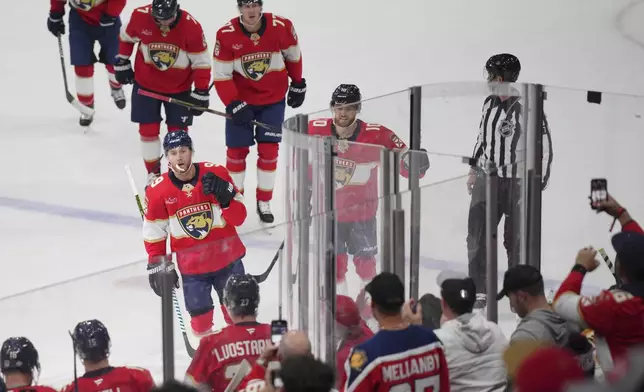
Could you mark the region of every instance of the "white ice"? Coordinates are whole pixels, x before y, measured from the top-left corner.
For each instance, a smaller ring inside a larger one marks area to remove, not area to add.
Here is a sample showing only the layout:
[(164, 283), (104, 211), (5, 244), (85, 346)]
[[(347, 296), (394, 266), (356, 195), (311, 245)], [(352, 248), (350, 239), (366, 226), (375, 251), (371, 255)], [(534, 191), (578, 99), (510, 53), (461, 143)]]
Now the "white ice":
[[(299, 113), (325, 109), (334, 88), (341, 83), (356, 83), (368, 98), (416, 85), (456, 81), (481, 81), (484, 61), (494, 52), (513, 52), (523, 61), (522, 81), (569, 88), (549, 88), (546, 109), (552, 130), (555, 158), (551, 183), (544, 194), (542, 263), (544, 274), (553, 287), (571, 267), (577, 248), (591, 244), (611, 252), (607, 218), (590, 212), (586, 200), (590, 177), (608, 177), (609, 189), (637, 217), (643, 217), (641, 166), (644, 100), (627, 95), (643, 94), (644, 4), (640, 1), (613, 0), (469, 1), (403, 0), (299, 1), (265, 0), (265, 10), (290, 17), (301, 39), (309, 95)], [(60, 386), (72, 379), (71, 347), (67, 331), (83, 318), (103, 319), (113, 337), (113, 363), (150, 367), (161, 380), (160, 303), (147, 286), (139, 217), (123, 169), (130, 163), (141, 188), (144, 180), (137, 127), (129, 121), (129, 109), (119, 112), (110, 100), (106, 72), (97, 65), (95, 80), (97, 115), (89, 130), (78, 127), (78, 114), (64, 99), (56, 41), (45, 28), (47, 2), (21, 1), (6, 8), (0, 31), (6, 60), (0, 66), (2, 84), (0, 178), (0, 299), (0, 340), (12, 335), (28, 335), (41, 353), (43, 383)], [(463, 177), (423, 189), (421, 292), (436, 292), (434, 277), (439, 269), (466, 269), (465, 233), (469, 199)], [(475, 141), (482, 96), (444, 99), (428, 97), (423, 106), (423, 146), (431, 151), (468, 156)], [(249, 217), (242, 230), (248, 246), (247, 269), (256, 274), (264, 271), (284, 235), (281, 228), (270, 238), (260, 231), (254, 213), (254, 155), (250, 156), (246, 186)], [(207, 114), (197, 119), (192, 131), (198, 159), (224, 164), (224, 119)], [(365, 120), (391, 126), (407, 141), (408, 102), (405, 93), (365, 104)], [(180, 4), (201, 22), (211, 47), (218, 27), (237, 13), (234, 1), (183, 0)], [(456, 157), (433, 155), (433, 167), (423, 185), (466, 173)], [(261, 322), (277, 316), (277, 273), (273, 273), (262, 287)], [(611, 285), (611, 274), (604, 267), (589, 276), (590, 290)], [(284, 176), (279, 174), (273, 207), (279, 219), (283, 218)], [(605, 95), (601, 106), (585, 103), (585, 89), (627, 94), (623, 96)], [(181, 377), (189, 359), (177, 338), (177, 377)], [(514, 322), (504, 301), (500, 304), (504, 329), (509, 333)], [(127, 20), (132, 9), (144, 1), (130, 0), (122, 18)], [(72, 92), (74, 88), (73, 69), (66, 67)], [(55, 284), (89, 274), (95, 275), (59, 285)], [(213, 95), (212, 108), (223, 108)], [(350, 267), (354, 292), (358, 285)]]

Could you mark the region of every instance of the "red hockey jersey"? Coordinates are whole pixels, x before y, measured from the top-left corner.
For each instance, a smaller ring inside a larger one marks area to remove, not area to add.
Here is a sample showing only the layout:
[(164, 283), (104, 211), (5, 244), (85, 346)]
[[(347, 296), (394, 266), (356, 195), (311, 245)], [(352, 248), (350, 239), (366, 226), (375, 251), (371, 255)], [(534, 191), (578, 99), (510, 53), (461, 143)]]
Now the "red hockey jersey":
[(120, 392), (149, 392), (155, 385), (152, 377), (149, 371), (143, 368), (129, 367), (109, 367), (86, 373), (77, 379), (77, 389), (74, 381), (61, 390), (64, 392), (73, 392), (77, 391), (88, 392), (111, 392), (115, 391)]
[(15, 388), (11, 388), (7, 389), (7, 392), (59, 392), (53, 388), (47, 386), (35, 385), (33, 386), (27, 386)]
[(253, 105), (267, 105), (277, 103), (284, 99), (289, 84), (288, 77), (299, 83), (302, 79), (302, 61), (298, 38), (292, 23), (289, 19), (269, 13), (263, 13), (261, 29), (256, 33), (248, 33), (241, 24), (239, 18), (234, 18), (217, 32), (214, 52), (215, 88), (224, 105), (228, 105), (234, 100), (241, 100)]
[(271, 329), (269, 324), (262, 324), (254, 322), (246, 322), (228, 326), (201, 339), (199, 346), (186, 373), (186, 381), (197, 387), (204, 385), (211, 388), (213, 392), (223, 392), (237, 371), (239, 365), (244, 359), (252, 364), (264, 352), (265, 348), (271, 344)]
[(233, 182), (225, 167), (206, 162), (195, 163), (196, 171), (195, 178), (190, 182), (181, 182), (172, 174), (165, 173), (146, 189), (146, 208), (143, 229), (145, 247), (150, 259), (166, 254), (166, 241), (169, 233), (171, 251), (177, 253), (178, 268), (182, 274), (200, 274), (218, 271), (245, 255), (246, 249), (236, 231), (236, 226), (242, 225), (247, 215), (242, 194), (238, 192), (227, 208), (222, 208), (213, 195), (204, 195), (201, 177), (208, 171), (231, 183)]
[(135, 44), (139, 44), (134, 67), (135, 75), (135, 81), (144, 88), (156, 92), (169, 94), (178, 93), (190, 90), (193, 84), (197, 89), (208, 89), (210, 81), (211, 65), (206, 39), (201, 24), (185, 10), (179, 10), (178, 23), (172, 29), (162, 29), (153, 19), (150, 12), (151, 5), (135, 8), (128, 23), (121, 31), (118, 57), (129, 59), (133, 52)]
[[(106, 14), (110, 16), (119, 17), (126, 4), (126, 0), (70, 0), (69, 3), (79, 14), (84, 21), (91, 25), (99, 25), (102, 15)], [(65, 4), (68, 0), (50, 0), (50, 12), (65, 12)]]
[(343, 386), (343, 380), (347, 380), (347, 376), (345, 372), (345, 364), (350, 354), (354, 347), (365, 342), (373, 337), (374, 334), (364, 321), (361, 321), (361, 325), (356, 328), (351, 334), (341, 341), (336, 356), (336, 387), (338, 391), (341, 391)]
[(266, 384), (265, 380), (267, 368), (256, 363), (255, 363), (251, 369), (250, 373), (245, 377), (237, 388), (236, 392), (259, 392)]
[[(339, 139), (336, 148), (337, 155), (335, 159), (336, 205), (338, 222), (352, 222), (369, 220), (375, 217), (378, 207), (378, 167), (381, 160), (381, 152), (382, 148), (404, 150), (406, 146), (393, 131), (379, 124), (371, 124), (358, 120), (357, 129), (349, 139)], [(337, 136), (332, 118), (309, 120), (308, 135), (327, 136)], [(407, 178), (407, 173), (401, 164), (401, 174)]]

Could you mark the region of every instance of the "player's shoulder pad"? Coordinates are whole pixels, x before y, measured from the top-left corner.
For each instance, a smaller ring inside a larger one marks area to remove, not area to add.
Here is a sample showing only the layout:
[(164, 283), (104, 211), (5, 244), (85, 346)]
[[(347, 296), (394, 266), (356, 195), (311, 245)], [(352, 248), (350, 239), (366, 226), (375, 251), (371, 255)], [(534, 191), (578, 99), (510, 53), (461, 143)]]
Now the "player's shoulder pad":
[(129, 370), (145, 373), (149, 373), (149, 370), (141, 367), (133, 366), (123, 366), (124, 369)]
[(212, 172), (216, 174), (217, 173), (222, 171), (223, 170), (227, 170), (224, 166), (210, 162), (206, 161), (200, 163), (200, 165), (204, 172)]
[(161, 192), (165, 185), (165, 184), (170, 182), (170, 180), (167, 173), (165, 173), (155, 179), (146, 189), (146, 198), (156, 195)]
[(239, 25), (238, 21), (239, 17), (236, 17), (231, 19), (223, 25), (217, 30), (217, 37), (224, 36), (226, 32), (227, 33), (236, 31), (239, 27)]
[(183, 9), (181, 9), (182, 15), (182, 20), (188, 21), (192, 24), (191, 25), (193, 24), (197, 26), (201, 29), (202, 28), (200, 22), (191, 14)]
[(314, 134), (321, 131), (329, 129), (332, 123), (332, 118), (319, 118), (317, 119), (309, 120), (308, 125), (309, 130)]
[(147, 17), (151, 17), (150, 12), (151, 8), (151, 4), (147, 4), (147, 5), (140, 6), (133, 9), (131, 19), (139, 18), (147, 16)]

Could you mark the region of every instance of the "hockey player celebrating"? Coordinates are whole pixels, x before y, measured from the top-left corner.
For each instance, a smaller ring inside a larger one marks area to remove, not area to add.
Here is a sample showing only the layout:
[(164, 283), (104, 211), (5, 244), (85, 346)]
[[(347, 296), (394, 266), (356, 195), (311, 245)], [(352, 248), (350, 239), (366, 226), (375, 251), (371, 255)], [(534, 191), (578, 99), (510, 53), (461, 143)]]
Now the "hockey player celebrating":
[(87, 392), (116, 391), (149, 392), (154, 386), (153, 378), (148, 370), (135, 367), (114, 367), (110, 365), (108, 358), (110, 354), (111, 340), (107, 329), (103, 323), (98, 320), (88, 320), (77, 323), (72, 336), (76, 353), (83, 363), (85, 373), (76, 380), (65, 387), (61, 392), (71, 392), (80, 391)]
[(50, 387), (35, 385), (37, 381), (40, 370), (39, 356), (38, 352), (30, 340), (24, 337), (11, 337), (3, 342), (0, 352), (0, 370), (5, 380), (6, 388), (8, 392), (28, 391), (39, 392), (55, 392), (56, 390)]
[[(186, 381), (201, 390), (211, 390), (215, 392), (223, 392), (235, 374), (241, 361), (246, 360), (251, 364), (258, 358), (271, 343), (271, 328), (269, 324), (261, 324), (257, 322), (257, 316), (260, 299), (259, 286), (256, 280), (250, 275), (232, 275), (226, 283), (224, 291), (224, 305), (228, 311), (233, 324), (203, 338), (186, 373)], [(231, 345), (237, 349), (230, 349)]]
[[(302, 60), (296, 32), (290, 20), (270, 13), (262, 13), (263, 0), (236, 0), (241, 16), (232, 19), (218, 31), (214, 50), (215, 88), (230, 117), (226, 122), (227, 168), (230, 172), (237, 187), (243, 192), (248, 148), (257, 142), (257, 184), (256, 195), (258, 216), (263, 224), (273, 223), (274, 219), (270, 206), (274, 186), (282, 124), (285, 114), (285, 95), (288, 91), (286, 102), (292, 108), (299, 108), (305, 99), (306, 82), (302, 75)], [(255, 127), (252, 123), (253, 119), (268, 125), (272, 128)]]
[[(128, 24), (121, 32), (120, 43), (116, 65), (116, 76), (120, 83), (127, 84), (133, 83), (131, 113), (131, 122), (138, 123), (143, 158), (148, 175), (148, 184), (161, 174), (161, 143), (160, 138), (162, 101), (138, 94), (139, 89), (159, 93), (189, 102), (207, 109), (209, 105), (208, 86), (210, 82), (211, 64), (206, 41), (201, 25), (194, 17), (184, 10), (180, 9), (177, 0), (154, 0), (151, 4), (137, 8), (133, 11)], [(193, 115), (200, 115), (204, 111), (192, 110), (176, 104), (163, 103), (168, 131), (187, 130), (192, 123)], [(129, 60), (137, 43), (138, 47), (134, 69)]]
[[(338, 139), (336, 149), (337, 155), (335, 159), (337, 224), (337, 274), (338, 294), (347, 295), (346, 275), (348, 268), (348, 254), (352, 255), (357, 274), (361, 279), (363, 288), (376, 274), (377, 234), (376, 214), (378, 207), (378, 167), (380, 156), (381, 146), (389, 149), (406, 150), (406, 145), (391, 130), (381, 125), (366, 123), (357, 117), (361, 108), (361, 92), (356, 85), (342, 84), (333, 91), (330, 104), (334, 117), (330, 118), (310, 120), (308, 129), (310, 135), (333, 136)], [(422, 177), (429, 168), (429, 157), (425, 154), (420, 154), (419, 176)], [(404, 154), (401, 166), (401, 174), (407, 178), (409, 173), (408, 154)], [(357, 303), (367, 312), (364, 316), (369, 317), (369, 307), (365, 305), (364, 290), (362, 290)]]
[[(94, 108), (94, 85), (93, 81), (94, 65), (97, 61), (104, 63), (107, 70), (112, 97), (118, 109), (123, 109), (126, 105), (126, 100), (121, 84), (116, 80), (114, 66), (119, 45), (118, 40), (119, 30), (121, 26), (120, 14), (125, 6), (127, 0), (102, 0), (92, 1), (70, 0), (70, 11), (69, 20), (70, 34), (69, 38), (71, 62), (75, 69), (77, 95), (79, 102), (89, 107)], [(63, 35), (65, 31), (64, 17), (66, 0), (50, 0), (50, 10), (47, 25), (49, 31), (55, 36)], [(79, 121), (81, 126), (90, 126), (94, 117), (82, 114)], [(97, 40), (101, 47), (97, 60), (94, 50), (94, 45)]]
[[(145, 245), (149, 258), (148, 267), (150, 286), (157, 295), (162, 296), (163, 265), (166, 255), (166, 240), (169, 233), (171, 251), (177, 253), (178, 268), (182, 275), (186, 309), (191, 316), (191, 325), (195, 335), (202, 336), (210, 332), (213, 324), (213, 304), (211, 293), (213, 286), (218, 295), (222, 311), (227, 324), (232, 323), (223, 304), (223, 292), (226, 281), (232, 274), (244, 274), (244, 267), (241, 260), (247, 251), (236, 231), (236, 227), (242, 225), (247, 214), (242, 195), (234, 186), (230, 175), (224, 167), (207, 162), (193, 163), (193, 151), (191, 138), (186, 131), (173, 131), (164, 137), (163, 148), (171, 170), (160, 176), (146, 189), (146, 210), (143, 231)], [(173, 268), (174, 283), (178, 288), (178, 275)]]

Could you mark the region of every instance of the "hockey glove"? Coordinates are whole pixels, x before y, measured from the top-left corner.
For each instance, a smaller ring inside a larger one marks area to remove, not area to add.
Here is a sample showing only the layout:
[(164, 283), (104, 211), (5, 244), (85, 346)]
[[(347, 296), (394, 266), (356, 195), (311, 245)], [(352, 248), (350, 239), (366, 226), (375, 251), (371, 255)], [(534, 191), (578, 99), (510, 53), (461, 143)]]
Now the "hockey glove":
[(297, 108), (301, 106), (304, 102), (307, 88), (306, 84), (306, 80), (303, 78), (300, 82), (296, 82), (292, 81), (289, 88), (287, 99), (287, 104), (292, 108)]
[(134, 72), (132, 68), (130, 60), (119, 57), (116, 61), (116, 63), (114, 66), (116, 80), (123, 85), (128, 84), (132, 84), (134, 81)]
[(236, 194), (233, 184), (217, 176), (211, 172), (207, 172), (202, 178), (204, 193), (205, 195), (212, 194), (223, 208), (227, 208)]
[[(149, 276), (149, 282), (150, 286), (156, 295), (160, 297), (162, 296), (162, 291), (164, 275), (164, 269), (163, 262), (157, 261), (158, 262), (148, 263), (147, 269)], [(165, 269), (167, 273), (171, 275), (170, 280), (175, 288), (179, 289), (179, 279), (174, 264), (169, 263)]]
[(106, 14), (102, 14), (100, 21), (100, 26), (106, 28), (113, 27), (118, 19), (119, 18), (114, 16)]
[[(419, 155), (419, 169), (418, 174), (421, 178), (430, 167), (429, 157), (426, 149), (420, 149), (419, 152), (413, 152)], [(404, 166), (404, 170), (408, 172), (410, 171), (410, 151), (406, 151), (403, 155), (402, 160)]]
[(48, 17), (47, 24), (47, 28), (54, 36), (63, 35), (65, 34), (65, 24), (63, 18), (65, 13), (59, 12), (50, 12)]
[(243, 101), (235, 100), (230, 103), (226, 108), (226, 113), (230, 116), (232, 120), (235, 125), (243, 125), (251, 123), (254, 119), (254, 114), (251, 108), (247, 103)]
[[(190, 99), (193, 104), (200, 107), (207, 109), (209, 106), (209, 94), (208, 90), (204, 89), (194, 89), (190, 95)], [(199, 116), (203, 114), (203, 110), (195, 109), (190, 109), (190, 113), (195, 116)]]

